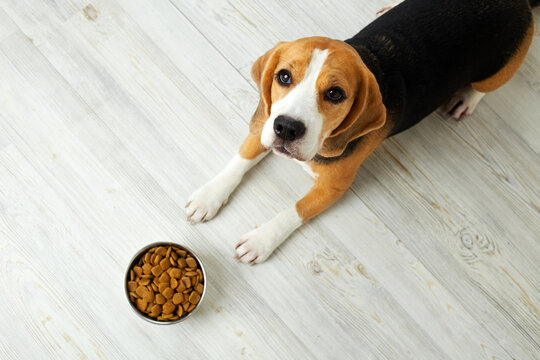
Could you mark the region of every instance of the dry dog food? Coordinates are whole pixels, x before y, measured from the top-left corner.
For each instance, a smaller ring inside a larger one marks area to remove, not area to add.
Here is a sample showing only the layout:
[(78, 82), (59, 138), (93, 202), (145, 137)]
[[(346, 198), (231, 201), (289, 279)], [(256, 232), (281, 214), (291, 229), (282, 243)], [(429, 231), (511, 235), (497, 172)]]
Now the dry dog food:
[(203, 273), (198, 263), (193, 256), (185, 250), (172, 246), (157, 246), (144, 253), (130, 270), (127, 286), (130, 300), (141, 311), (151, 318), (161, 321), (174, 321), (192, 311), (200, 300), (204, 287)]

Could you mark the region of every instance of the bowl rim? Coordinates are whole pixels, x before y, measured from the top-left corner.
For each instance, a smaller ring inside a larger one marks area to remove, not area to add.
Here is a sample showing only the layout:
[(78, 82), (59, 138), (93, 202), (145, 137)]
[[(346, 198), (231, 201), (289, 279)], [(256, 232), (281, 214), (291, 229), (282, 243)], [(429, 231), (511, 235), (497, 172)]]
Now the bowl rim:
[[(141, 318), (151, 323), (161, 325), (172, 325), (183, 321), (190, 317), (193, 313), (197, 311), (205, 296), (207, 287), (207, 275), (203, 263), (198, 255), (186, 246), (178, 243), (168, 241), (161, 241), (148, 244), (135, 253), (129, 262), (124, 277), (124, 292), (131, 309)], [(129, 297), (129, 293), (127, 285), (130, 277), (130, 271), (135, 261), (143, 254), (150, 249), (157, 246), (171, 246), (179, 248), (188, 252), (195, 258), (198, 263), (203, 274), (203, 291), (199, 301), (194, 309), (190, 312), (176, 320), (172, 321), (162, 321), (153, 319), (147, 316), (139, 310)]]

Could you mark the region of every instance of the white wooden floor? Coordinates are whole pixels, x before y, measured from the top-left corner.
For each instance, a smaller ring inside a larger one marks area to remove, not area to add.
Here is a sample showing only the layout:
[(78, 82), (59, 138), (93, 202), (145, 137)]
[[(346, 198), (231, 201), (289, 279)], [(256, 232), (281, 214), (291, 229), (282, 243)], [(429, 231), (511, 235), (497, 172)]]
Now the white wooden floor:
[[(232, 260), (234, 245), (240, 236), (302, 196), (312, 184), (307, 174), (295, 163), (271, 155), (247, 177), (228, 205), (212, 222), (191, 227), (185, 220), (184, 205), (191, 192), (218, 172), (235, 152), (248, 131), (247, 124), (259, 97), (248, 74), (253, 61), (276, 42), (315, 34), (346, 39), (371, 21), (376, 11), (392, 1), (382, 0), (323, 1), (209, 0), (0, 0), (0, 359), (409, 359), (540, 359), (540, 40), (537, 35), (523, 67), (507, 86), (487, 96), (473, 117), (457, 124), (436, 113), (416, 127), (384, 143), (361, 169), (351, 191), (333, 208), (296, 232), (266, 263), (249, 268)], [(156, 326), (143, 321), (133, 314), (124, 296), (122, 280), (129, 259), (142, 246), (160, 240), (178, 241), (194, 249), (206, 263), (209, 286), (202, 308), (188, 321), (172, 326)]]

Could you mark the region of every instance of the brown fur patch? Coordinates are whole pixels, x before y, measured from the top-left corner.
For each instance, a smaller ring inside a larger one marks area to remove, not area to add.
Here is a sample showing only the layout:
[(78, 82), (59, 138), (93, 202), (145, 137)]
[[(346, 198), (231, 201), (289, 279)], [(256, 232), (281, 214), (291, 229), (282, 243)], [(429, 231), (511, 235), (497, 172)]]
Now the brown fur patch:
[(531, 20), (531, 24), (525, 35), (525, 36), (517, 50), (510, 59), (506, 65), (493, 75), (486, 79), (472, 83), (474, 89), (480, 92), (487, 93), (496, 90), (510, 80), (522, 64), (528, 51), (534, 35), (534, 24)]
[(260, 139), (260, 135), (255, 135), (250, 133), (246, 138), (241, 146), (239, 150), (239, 154), (242, 158), (246, 159), (251, 160), (263, 153), (267, 150), (262, 145)]
[(274, 70), (279, 59), (281, 50), (284, 44), (280, 42), (273, 48), (268, 51), (256, 60), (251, 69), (251, 75), (258, 88), (260, 96), (259, 103), (250, 123), (250, 132), (256, 135), (260, 135), (265, 122), (269, 116), (272, 102), (271, 99), (271, 89), (274, 76)]
[(340, 52), (332, 54), (333, 63), (329, 64), (328, 72), (344, 73), (352, 83), (347, 91), (349, 99), (349, 106), (344, 109), (327, 102), (320, 102), (321, 111), (325, 116), (322, 134), (329, 134), (322, 144), (319, 154), (325, 157), (333, 157), (341, 155), (350, 142), (374, 130), (381, 128), (386, 123), (386, 109), (382, 101), (382, 96), (376, 79), (366, 66), (356, 51), (346, 43), (342, 43)]
[(317, 176), (315, 183), (311, 190), (300, 200), (296, 203), (296, 209), (303, 222), (305, 222), (319, 214), (329, 207), (347, 191), (352, 183), (361, 164), (387, 136), (390, 129), (386, 127), (371, 132), (362, 139), (362, 143), (354, 151), (351, 155), (337, 161), (325, 164), (317, 163), (312, 161), (308, 163), (312, 170)]
[(266, 111), (266, 107), (264, 102), (262, 98), (261, 98), (255, 111), (251, 119), (249, 126), (250, 133), (254, 135), (260, 136), (265, 123), (269, 115), (267, 115)]

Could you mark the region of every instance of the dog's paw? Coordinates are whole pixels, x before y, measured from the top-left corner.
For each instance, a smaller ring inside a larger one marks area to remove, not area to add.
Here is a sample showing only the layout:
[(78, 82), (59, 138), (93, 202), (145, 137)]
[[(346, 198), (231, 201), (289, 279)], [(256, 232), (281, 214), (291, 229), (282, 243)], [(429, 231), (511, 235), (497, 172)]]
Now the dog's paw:
[(379, 10), (376, 14), (376, 16), (377, 18), (381, 16), (390, 10), (398, 4), (399, 3), (394, 3), (394, 4), (387, 6)]
[(236, 252), (235, 257), (238, 261), (252, 265), (256, 263), (264, 262), (283, 241), (287, 239), (302, 223), (302, 219), (298, 216), (295, 205), (293, 205), (280, 213), (270, 221), (258, 227), (242, 236), (236, 247)]
[(258, 263), (264, 262), (284, 239), (282, 234), (274, 229), (272, 223), (267, 223), (243, 235), (236, 246), (236, 253), (234, 257), (239, 261), (244, 263), (248, 263), (251, 265)]
[(470, 85), (459, 90), (456, 93), (445, 106), (444, 109), (446, 113), (456, 120), (460, 120), (471, 115), (474, 111), (476, 107), (485, 94), (477, 91)]
[(191, 196), (185, 207), (186, 209), (187, 220), (191, 223), (202, 222), (212, 219), (227, 202), (231, 192), (230, 187), (225, 186), (215, 181), (210, 181), (195, 191)]

